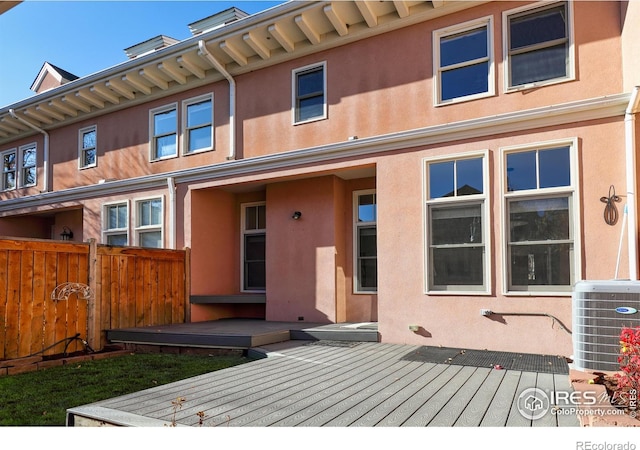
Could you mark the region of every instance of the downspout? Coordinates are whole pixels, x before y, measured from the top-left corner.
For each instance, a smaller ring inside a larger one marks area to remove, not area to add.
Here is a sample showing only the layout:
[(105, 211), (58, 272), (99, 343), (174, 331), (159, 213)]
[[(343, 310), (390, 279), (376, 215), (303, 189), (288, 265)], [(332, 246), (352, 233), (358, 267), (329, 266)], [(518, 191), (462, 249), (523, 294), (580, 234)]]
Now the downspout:
[(177, 220), (176, 215), (176, 190), (175, 179), (172, 177), (168, 177), (167, 181), (169, 197), (169, 246), (170, 249), (176, 249), (176, 232), (177, 234), (176, 225)]
[(636, 86), (633, 91), (627, 108), (625, 112), (625, 139), (627, 202), (628, 240), (629, 274), (630, 280), (634, 281), (638, 280), (638, 270), (637, 266), (638, 250), (636, 202), (635, 194), (636, 184), (636, 147), (635, 116), (640, 105), (640, 97), (639, 93), (640, 87)]
[(235, 125), (236, 93), (236, 84), (233, 78), (225, 68), (209, 51), (203, 39), (197, 43), (201, 53), (215, 68), (219, 72), (228, 80), (229, 84), (229, 155), (227, 156), (227, 160), (234, 160), (236, 155), (236, 142), (235, 138), (236, 132)]
[(50, 192), (49, 183), (49, 168), (48, 170), (49, 162), (49, 134), (44, 130), (36, 126), (28, 121), (17, 115), (13, 109), (9, 109), (9, 114), (15, 119), (19, 121), (44, 135), (43, 154), (43, 192)]

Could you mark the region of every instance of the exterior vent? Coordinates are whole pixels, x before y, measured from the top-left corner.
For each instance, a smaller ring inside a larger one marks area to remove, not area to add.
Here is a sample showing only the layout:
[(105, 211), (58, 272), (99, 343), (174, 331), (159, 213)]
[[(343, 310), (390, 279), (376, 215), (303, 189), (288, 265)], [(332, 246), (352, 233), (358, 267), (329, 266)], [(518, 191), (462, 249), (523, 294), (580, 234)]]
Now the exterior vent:
[(576, 283), (573, 295), (573, 357), (575, 367), (580, 370), (615, 371), (621, 370), (617, 359), (620, 353), (619, 337), (623, 327), (635, 327), (640, 326), (640, 281), (613, 280), (611, 281), (585, 281)]
[(124, 50), (128, 58), (131, 59), (145, 55), (169, 46), (178, 42), (179, 41), (170, 37), (162, 35), (160, 35), (143, 42), (127, 48)]
[(194, 36), (205, 33), (224, 26), (228, 24), (249, 16), (249, 14), (235, 7), (233, 7), (208, 17), (192, 23), (188, 25), (191, 32)]

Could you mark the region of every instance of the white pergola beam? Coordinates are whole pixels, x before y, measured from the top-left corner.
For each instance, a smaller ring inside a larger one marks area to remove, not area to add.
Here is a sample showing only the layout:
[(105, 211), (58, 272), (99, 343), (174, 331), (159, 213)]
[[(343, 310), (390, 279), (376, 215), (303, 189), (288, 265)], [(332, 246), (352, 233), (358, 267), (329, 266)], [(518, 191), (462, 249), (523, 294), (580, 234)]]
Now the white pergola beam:
[(367, 24), (370, 28), (377, 26), (378, 22), (378, 19), (371, 6), (370, 2), (361, 0), (354, 2), (356, 5), (362, 16), (365, 20)]
[(322, 9), (336, 31), (340, 36), (344, 36), (348, 34), (348, 27), (346, 23), (337, 13), (332, 3), (331, 5), (327, 5)]
[(304, 17), (303, 15), (299, 15), (294, 18), (296, 24), (305, 35), (310, 42), (315, 45), (319, 44), (321, 40), (320, 34), (313, 29), (312, 27)]
[(270, 56), (270, 50), (260, 42), (249, 32), (244, 34), (243, 37), (244, 42), (250, 47), (264, 60), (268, 59)]
[(273, 36), (280, 45), (288, 52), (293, 52), (295, 48), (294, 42), (282, 31), (281, 27), (276, 24), (271, 24), (268, 28), (269, 33)]

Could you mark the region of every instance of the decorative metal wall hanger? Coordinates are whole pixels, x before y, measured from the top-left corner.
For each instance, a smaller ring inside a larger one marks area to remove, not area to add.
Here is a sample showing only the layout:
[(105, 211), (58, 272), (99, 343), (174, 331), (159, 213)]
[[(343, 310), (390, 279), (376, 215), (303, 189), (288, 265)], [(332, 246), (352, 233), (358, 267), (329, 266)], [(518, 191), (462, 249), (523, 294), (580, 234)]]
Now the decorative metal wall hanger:
[(609, 189), (609, 195), (600, 198), (601, 202), (605, 203), (604, 216), (605, 223), (612, 226), (616, 224), (619, 218), (619, 214), (615, 203), (620, 202), (621, 198), (615, 194), (615, 188), (612, 184)]

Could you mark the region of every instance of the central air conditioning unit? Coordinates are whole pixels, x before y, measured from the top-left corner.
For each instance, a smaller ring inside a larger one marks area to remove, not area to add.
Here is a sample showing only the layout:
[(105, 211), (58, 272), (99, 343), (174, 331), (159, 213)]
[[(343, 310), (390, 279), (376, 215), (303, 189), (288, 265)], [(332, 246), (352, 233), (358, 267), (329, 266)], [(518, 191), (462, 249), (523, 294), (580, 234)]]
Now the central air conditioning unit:
[(609, 281), (583, 281), (576, 283), (573, 294), (573, 358), (575, 368), (579, 370), (620, 371), (620, 366), (617, 359), (620, 354), (620, 334), (623, 327), (640, 327), (640, 281), (611, 280)]

